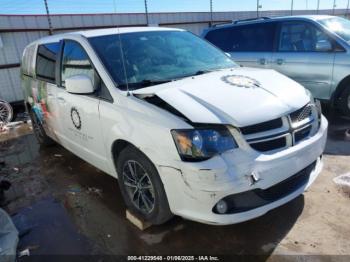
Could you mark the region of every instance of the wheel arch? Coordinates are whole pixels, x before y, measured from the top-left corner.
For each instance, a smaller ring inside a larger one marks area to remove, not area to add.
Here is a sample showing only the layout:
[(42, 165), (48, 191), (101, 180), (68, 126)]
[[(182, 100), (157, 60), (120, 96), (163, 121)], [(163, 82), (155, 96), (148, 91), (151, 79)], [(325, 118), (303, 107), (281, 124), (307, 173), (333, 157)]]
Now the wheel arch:
[(141, 153), (151, 162), (157, 171), (158, 173), (158, 170), (155, 163), (154, 162), (142, 149), (136, 146), (131, 142), (124, 139), (117, 139), (112, 143), (111, 152), (115, 169), (117, 173), (117, 161), (120, 154), (126, 147), (131, 146), (138, 150)]
[(337, 106), (337, 105), (339, 101), (338, 101), (341, 97), (343, 93), (348, 86), (350, 87), (350, 75), (349, 75), (345, 77), (339, 82), (339, 83), (334, 92), (332, 95), (332, 99), (331, 100), (332, 106)]

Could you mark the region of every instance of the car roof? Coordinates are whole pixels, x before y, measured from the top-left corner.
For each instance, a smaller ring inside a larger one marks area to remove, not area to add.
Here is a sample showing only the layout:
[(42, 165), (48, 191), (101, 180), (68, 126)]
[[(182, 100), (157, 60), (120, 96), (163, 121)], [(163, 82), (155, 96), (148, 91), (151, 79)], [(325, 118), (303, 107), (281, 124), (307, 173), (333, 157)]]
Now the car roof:
[(45, 43), (53, 42), (54, 41), (58, 41), (66, 36), (77, 35), (79, 35), (87, 38), (92, 37), (108, 35), (117, 34), (133, 33), (142, 32), (168, 31), (184, 31), (186, 30), (176, 28), (158, 27), (116, 27), (114, 28), (102, 29), (88, 30), (72, 32), (70, 32), (48, 36), (41, 38), (34, 42), (35, 43), (36, 42), (40, 44)]

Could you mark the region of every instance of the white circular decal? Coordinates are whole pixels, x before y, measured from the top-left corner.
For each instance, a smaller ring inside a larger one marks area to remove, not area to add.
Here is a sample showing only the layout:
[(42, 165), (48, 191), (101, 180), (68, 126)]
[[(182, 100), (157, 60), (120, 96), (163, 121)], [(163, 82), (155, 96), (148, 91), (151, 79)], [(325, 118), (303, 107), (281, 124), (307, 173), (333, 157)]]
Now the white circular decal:
[(228, 75), (222, 77), (222, 81), (226, 82), (226, 83), (234, 86), (248, 88), (252, 88), (261, 87), (261, 84), (256, 80), (252, 78), (246, 76), (240, 75)]
[(73, 123), (73, 124), (79, 131), (81, 128), (81, 121), (80, 116), (78, 111), (74, 106), (71, 110), (71, 119)]

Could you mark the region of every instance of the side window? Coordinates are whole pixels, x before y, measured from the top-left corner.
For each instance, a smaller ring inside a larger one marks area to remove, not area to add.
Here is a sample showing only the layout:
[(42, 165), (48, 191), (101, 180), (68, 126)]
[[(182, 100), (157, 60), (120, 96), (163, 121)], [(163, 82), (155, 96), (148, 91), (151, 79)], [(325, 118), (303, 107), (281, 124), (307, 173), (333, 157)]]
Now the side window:
[(310, 23), (300, 21), (291, 22), (283, 23), (280, 28), (278, 49), (279, 51), (294, 52), (315, 52), (320, 51), (316, 48), (318, 43), (323, 43), (326, 41), (331, 43), (329, 37), (322, 31), (315, 26)]
[(275, 33), (275, 23), (261, 23), (259, 24), (244, 25), (240, 26), (231, 28), (230, 37), (228, 41), (231, 45), (231, 52), (272, 52), (273, 48), (274, 39)]
[(206, 41), (207, 40), (225, 52), (230, 52), (231, 50), (231, 46), (229, 42), (227, 40), (229, 39), (230, 35), (230, 28), (219, 28), (221, 29), (216, 29), (209, 32), (208, 33), (205, 37)]
[(60, 44), (58, 42), (56, 43), (52, 43), (40, 45), (38, 47), (36, 62), (36, 75), (38, 78), (48, 82), (55, 83), (56, 79), (55, 74), (55, 70), (57, 58), (57, 54), (58, 54), (60, 48)]
[(61, 79), (63, 87), (64, 85), (64, 81), (68, 78), (77, 75), (87, 75), (92, 81), (95, 85), (95, 78), (94, 69), (90, 62), (87, 54), (83, 48), (80, 44), (74, 41), (66, 40), (64, 44), (63, 54), (61, 66)]
[(263, 23), (247, 25), (242, 25), (230, 27), (214, 30), (208, 33), (206, 39), (226, 52), (270, 52), (273, 50), (273, 46), (275, 31), (275, 23)]

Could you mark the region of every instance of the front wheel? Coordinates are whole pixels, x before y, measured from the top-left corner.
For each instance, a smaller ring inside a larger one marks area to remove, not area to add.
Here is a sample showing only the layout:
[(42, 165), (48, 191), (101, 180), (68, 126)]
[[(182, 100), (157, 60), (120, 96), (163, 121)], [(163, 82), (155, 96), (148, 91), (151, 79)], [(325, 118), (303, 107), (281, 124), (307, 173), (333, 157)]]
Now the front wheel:
[(127, 146), (120, 154), (117, 161), (117, 167), (119, 184), (126, 206), (135, 214), (147, 221), (153, 224), (161, 224), (167, 221), (173, 216), (170, 210), (164, 187), (157, 171), (152, 162), (141, 152), (132, 146)]
[(350, 87), (347, 87), (344, 91), (341, 97), (340, 98), (340, 108), (345, 115), (349, 117), (350, 117)]

